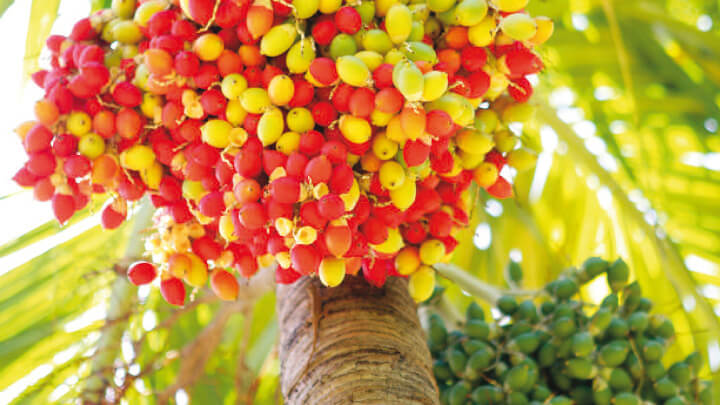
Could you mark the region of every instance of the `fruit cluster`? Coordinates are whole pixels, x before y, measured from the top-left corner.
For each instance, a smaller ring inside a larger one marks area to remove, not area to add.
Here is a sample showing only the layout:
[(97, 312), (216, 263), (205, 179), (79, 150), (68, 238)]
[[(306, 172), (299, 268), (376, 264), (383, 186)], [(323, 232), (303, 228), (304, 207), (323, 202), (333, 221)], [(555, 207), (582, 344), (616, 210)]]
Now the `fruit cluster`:
[[(545, 287), (547, 299), (539, 305), (530, 299), (519, 302), (514, 296), (503, 296), (496, 304), (503, 317), (495, 322), (486, 320), (482, 308), (473, 302), (467, 310), (467, 318), (462, 329), (448, 333), (439, 315), (431, 315), (429, 326), (429, 346), (435, 359), (434, 372), (442, 393), (442, 403), (451, 405), (480, 404), (543, 404), (566, 405), (576, 404), (621, 405), (638, 405), (646, 403), (671, 405), (712, 403), (710, 383), (697, 378), (703, 361), (698, 353), (691, 354), (684, 360), (665, 367), (662, 357), (674, 340), (674, 329), (670, 320), (659, 314), (650, 314), (652, 302), (643, 296), (637, 281), (628, 285), (629, 267), (620, 259), (611, 264), (599, 258), (589, 258), (580, 269), (572, 269)], [(605, 272), (611, 292), (598, 307), (573, 299), (580, 286)]]
[[(494, 197), (507, 198), (513, 194), (506, 165), (521, 171), (534, 165), (534, 153), (523, 147), (508, 125), (528, 118), (533, 108), (526, 103), (533, 90), (527, 77), (540, 71), (543, 65), (533, 48), (552, 34), (552, 21), (524, 13), (528, 0), (474, 0), (360, 1), (344, 3), (340, 0), (112, 0), (112, 6), (76, 23), (70, 36), (51, 36), (46, 43), (52, 54), (51, 67), (32, 76), (46, 94), (35, 106), (37, 120), (20, 126), (20, 134), (29, 158), (14, 178), (22, 186), (33, 187), (38, 201), (51, 200), (55, 216), (62, 223), (88, 204), (92, 193), (111, 195), (101, 214), (104, 227), (117, 228), (127, 217), (127, 204), (149, 194), (165, 226), (150, 245), (161, 271), (146, 268), (140, 280), (151, 282), (158, 274), (182, 296), (186, 295), (181, 278), (194, 287), (219, 277), (233, 286), (232, 268), (248, 278), (263, 264), (278, 261), (277, 282), (288, 283), (303, 275), (317, 275), (327, 287), (339, 285), (346, 274), (362, 273), (369, 282), (380, 287), (388, 276), (409, 277), (410, 293), (420, 302), (434, 291), (434, 264), (449, 258), (458, 243), (453, 235), (468, 223), (472, 180)], [(232, 293), (221, 293), (222, 298), (235, 299)]]

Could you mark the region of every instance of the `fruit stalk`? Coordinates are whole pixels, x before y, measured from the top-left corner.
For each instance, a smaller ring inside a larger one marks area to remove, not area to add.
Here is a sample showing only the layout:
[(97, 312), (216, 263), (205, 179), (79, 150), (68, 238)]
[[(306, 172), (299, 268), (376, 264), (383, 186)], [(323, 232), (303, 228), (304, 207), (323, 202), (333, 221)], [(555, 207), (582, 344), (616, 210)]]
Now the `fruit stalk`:
[(317, 278), (305, 277), (290, 285), (278, 285), (277, 312), (280, 332), (281, 385), (286, 404), (377, 404), (438, 404), (438, 389), (432, 374), (430, 355), (425, 343), (415, 304), (408, 294), (407, 282), (400, 278), (389, 278), (383, 288), (370, 287), (362, 277), (349, 276), (340, 286), (330, 289), (323, 287)]

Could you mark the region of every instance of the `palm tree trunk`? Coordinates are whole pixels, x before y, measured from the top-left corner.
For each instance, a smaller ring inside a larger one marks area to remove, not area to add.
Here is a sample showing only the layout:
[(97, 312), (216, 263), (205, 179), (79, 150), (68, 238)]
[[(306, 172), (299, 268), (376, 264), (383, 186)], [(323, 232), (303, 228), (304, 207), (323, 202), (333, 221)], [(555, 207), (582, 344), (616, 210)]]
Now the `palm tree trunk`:
[(277, 313), (280, 330), (281, 385), (286, 404), (293, 405), (324, 404), (439, 404), (438, 391), (432, 372), (430, 355), (425, 342), (425, 337), (418, 318), (416, 305), (408, 295), (406, 280), (391, 277), (383, 288), (370, 287), (361, 277), (347, 277), (339, 287), (325, 288), (315, 279), (304, 277), (291, 285), (278, 287)]

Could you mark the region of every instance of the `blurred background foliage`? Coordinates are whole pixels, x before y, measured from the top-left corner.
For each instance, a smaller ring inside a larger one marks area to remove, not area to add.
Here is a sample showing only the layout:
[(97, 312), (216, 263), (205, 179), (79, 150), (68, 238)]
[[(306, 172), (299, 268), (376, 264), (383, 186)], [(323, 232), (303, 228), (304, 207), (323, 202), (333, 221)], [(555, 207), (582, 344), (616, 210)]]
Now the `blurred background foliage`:
[[(703, 375), (715, 379), (716, 398), (720, 398), (720, 138), (720, 2), (713, 0), (532, 0), (530, 12), (550, 17), (557, 23), (554, 37), (540, 49), (547, 64), (532, 102), (537, 106), (536, 119), (516, 130), (540, 153), (536, 170), (516, 175), (516, 199), (502, 202), (480, 195), (471, 226), (464, 235), (454, 262), (476, 278), (464, 283), (445, 282), (447, 302), (461, 309), (472, 299), (464, 290), (477, 280), (505, 288), (504, 271), (510, 259), (522, 263), (526, 289), (538, 288), (569, 266), (578, 265), (588, 256), (623, 257), (655, 305), (655, 310), (671, 317), (678, 335), (668, 361), (698, 349), (707, 360)], [(204, 291), (195, 291), (195, 301), (181, 310), (168, 307), (155, 289), (131, 287), (116, 270), (140, 248), (136, 244), (148, 227), (147, 212), (137, 206), (135, 219), (115, 232), (102, 232), (94, 213), (87, 211), (62, 228), (52, 221), (9, 237), (0, 248), (0, 398), (0, 403), (29, 403), (68, 402), (77, 397), (138, 404), (171, 402), (261, 404), (279, 403), (277, 388), (279, 365), (275, 348), (277, 332), (271, 283), (261, 279), (245, 289), (246, 298), (237, 304), (221, 304)], [(71, 0), (32, 0), (23, 71), (32, 72), (57, 15)], [(586, 300), (594, 301), (608, 293), (604, 280), (597, 280), (582, 291)], [(16, 190), (0, 198), (1, 203), (21, 198), (29, 192)], [(108, 0), (91, 0), (93, 9), (104, 7)], [(0, 13), (4, 13), (13, 0), (0, 0)]]

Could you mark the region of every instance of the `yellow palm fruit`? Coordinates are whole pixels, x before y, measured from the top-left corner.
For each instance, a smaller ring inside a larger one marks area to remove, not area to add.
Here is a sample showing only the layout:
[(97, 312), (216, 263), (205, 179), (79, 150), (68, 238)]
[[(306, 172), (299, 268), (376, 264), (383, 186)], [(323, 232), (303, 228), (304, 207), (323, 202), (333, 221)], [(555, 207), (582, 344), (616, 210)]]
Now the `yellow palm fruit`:
[(81, 136), (78, 145), (78, 152), (92, 160), (96, 159), (98, 157), (104, 153), (105, 149), (105, 143), (104, 139), (100, 136), (94, 133), (89, 133)]
[(404, 59), (405, 59), (405, 54), (400, 50), (396, 48), (393, 48), (385, 54), (384, 59), (384, 63), (388, 63), (392, 65), (396, 65), (397, 64)]
[(401, 115), (399, 114), (392, 117), (388, 123), (386, 127), (386, 133), (387, 138), (399, 144), (404, 144), (407, 138), (407, 137), (402, 128)]
[(324, 14), (331, 14), (336, 12), (342, 5), (342, 0), (320, 0), (319, 7), (319, 11)]
[[(128, 20), (122, 20), (112, 25), (112, 38), (122, 44), (132, 45), (137, 43), (144, 38), (139, 26), (132, 21)], [(123, 48), (123, 58), (126, 56)]]
[(537, 31), (537, 26), (534, 19), (528, 15), (523, 13), (515, 13), (503, 18), (500, 23), (500, 28), (505, 35), (515, 40), (522, 41), (528, 40), (534, 37)]
[(299, 19), (307, 19), (311, 17), (318, 11), (320, 4), (320, 0), (305, 0), (301, 1), (293, 2), (293, 8), (295, 17)]
[(519, 142), (519, 138), (511, 132), (507, 130), (502, 130), (496, 132), (493, 137), (496, 146), (494, 147), (499, 151), (504, 153), (509, 152), (515, 148)]
[(508, 106), (503, 110), (502, 115), (502, 120), (506, 123), (519, 122), (521, 123), (529, 121), (533, 118), (535, 111), (535, 107), (530, 104), (526, 103), (516, 103)]
[(471, 44), (478, 47), (484, 47), (491, 44), (495, 35), (496, 21), (494, 16), (490, 15), (484, 18), (481, 22), (469, 28), (468, 33), (468, 39)]
[(508, 77), (503, 73), (498, 71), (491, 75), (491, 79), (490, 86), (488, 90), (485, 95), (485, 99), (493, 100), (499, 96), (499, 95), (504, 93), (510, 83)]
[(495, 164), (488, 162), (483, 162), (475, 169), (473, 173), (473, 177), (476, 183), (480, 186), (486, 188), (492, 186), (497, 180), (498, 175), (499, 175), (497, 167)]
[(458, 24), (469, 27), (480, 23), (485, 17), (487, 15), (488, 7), (486, 0), (462, 0), (455, 9), (455, 19)]
[(239, 237), (234, 234), (235, 228), (231, 215), (233, 214), (227, 214), (220, 217), (219, 221), (218, 230), (220, 234), (226, 241), (231, 242), (237, 239)]
[(379, 175), (379, 180), (382, 186), (388, 190), (393, 190), (401, 187), (406, 180), (406, 175), (403, 167), (397, 161), (387, 161), (380, 166)]
[(493, 133), (499, 125), (499, 118), (497, 114), (494, 110), (486, 109), (488, 110), (478, 110), (475, 117), (474, 127), (479, 131), (486, 133)]
[(397, 272), (402, 275), (409, 275), (416, 271), (421, 265), (418, 249), (413, 246), (407, 246), (401, 250), (398, 254), (395, 259), (395, 264)]
[(336, 67), (339, 78), (344, 82), (353, 86), (360, 87), (367, 86), (371, 81), (371, 73), (367, 65), (358, 57), (350, 55), (338, 57), (336, 63)]
[(223, 149), (230, 144), (230, 134), (232, 127), (228, 121), (218, 119), (214, 119), (206, 122), (201, 128), (202, 140), (206, 143), (217, 148)]
[(524, 8), (529, 4), (529, 0), (493, 0), (494, 5), (499, 11), (506, 12), (515, 12), (520, 10)]
[(276, 150), (286, 155), (290, 155), (294, 151), (298, 150), (299, 146), (300, 138), (300, 134), (293, 132), (286, 132), (276, 141)]
[(275, 221), (274, 226), (279, 235), (285, 237), (291, 235), (294, 227), (292, 220), (284, 217), (278, 217)]
[(71, 113), (67, 120), (66, 125), (67, 130), (72, 134), (79, 137), (91, 131), (92, 125), (92, 119), (86, 112), (76, 111)]
[(152, 190), (157, 190), (163, 177), (163, 166), (159, 162), (155, 161), (149, 168), (140, 171), (141, 178), (148, 188)]
[(423, 74), (415, 64), (407, 60), (404, 60), (395, 65), (392, 76), (394, 85), (403, 95), (408, 101), (420, 101), (422, 98), (424, 90), (424, 78)]
[(143, 100), (140, 106), (141, 111), (143, 115), (154, 120), (155, 117), (160, 115), (157, 113), (161, 113), (161, 100), (160, 96), (149, 93), (145, 93), (143, 96)]
[(413, 20), (411, 11), (407, 6), (401, 3), (394, 3), (389, 9), (385, 17), (385, 24), (388, 35), (393, 43), (398, 44), (405, 42), (410, 35), (412, 28), (412, 24)]
[(296, 43), (291, 47), (286, 56), (286, 64), (289, 72), (295, 74), (301, 74), (307, 71), (311, 63), (315, 59), (316, 54), (312, 40), (308, 38), (306, 38)]
[(470, 124), (474, 118), (474, 111), (472, 106), (467, 99), (453, 92), (449, 92), (438, 99), (428, 104), (429, 110), (435, 109), (439, 109), (447, 112), (455, 123), (461, 126), (466, 126)]
[[(248, 139), (248, 134), (246, 130), (242, 128), (238, 127), (239, 128), (233, 128), (230, 132), (229, 138), (230, 140), (230, 146), (238, 147), (242, 147)], [(234, 153), (230, 153), (234, 156), (236, 152)]]
[(554, 30), (554, 22), (547, 17), (541, 17), (543, 16), (534, 18), (537, 28), (536, 35), (528, 40), (537, 46), (545, 42), (551, 37)]
[(222, 80), (221, 85), (221, 90), (223, 94), (227, 99), (232, 100), (240, 100), (243, 93), (247, 88), (248, 84), (244, 76), (238, 73), (233, 73), (228, 75)]
[(372, 131), (370, 125), (365, 119), (352, 116), (353, 115), (343, 115), (340, 119), (339, 124), (340, 130), (344, 137), (351, 142), (359, 144), (369, 141)]
[(445, 255), (445, 248), (444, 244), (440, 240), (434, 239), (428, 239), (422, 243), (419, 249), (419, 256), (422, 263), (428, 265), (432, 265), (440, 262)]
[(259, 114), (261, 113), (272, 105), (272, 103), (266, 90), (262, 88), (247, 88), (242, 94), (241, 99), (242, 107), (248, 112), (254, 114)]
[(383, 112), (376, 109), (372, 111), (370, 118), (372, 125), (379, 127), (386, 127), (390, 121), (394, 116), (393, 114)]
[(511, 166), (519, 171), (524, 171), (530, 169), (535, 166), (537, 159), (537, 154), (536, 152), (526, 148), (519, 148), (509, 152), (507, 158), (507, 163)]
[(268, 95), (272, 103), (277, 106), (284, 106), (291, 100), (294, 94), (294, 84), (292, 79), (286, 75), (278, 75), (273, 77), (268, 85)]
[(315, 124), (312, 114), (308, 109), (301, 107), (297, 107), (299, 108), (294, 108), (289, 111), (286, 118), (288, 128), (293, 132), (302, 133), (306, 132), (314, 128)]
[(397, 152), (399, 147), (397, 143), (387, 138), (386, 133), (381, 133), (373, 137), (372, 147), (373, 153), (381, 160), (388, 160), (394, 157)]
[(271, 57), (275, 57), (281, 55), (293, 45), (298, 33), (295, 27), (292, 24), (287, 23), (273, 26), (262, 38), (260, 44), (260, 50), (261, 54)]
[(304, 226), (299, 228), (295, 231), (293, 236), (297, 244), (308, 245), (314, 243), (317, 239), (317, 233), (316, 229), (310, 226)]
[(345, 259), (339, 258), (333, 258), (327, 257), (322, 260), (319, 267), (318, 274), (321, 282), (328, 287), (334, 287), (341, 284), (345, 276), (346, 270)]
[(373, 71), (383, 63), (384, 59), (382, 55), (374, 51), (365, 50), (358, 52), (354, 55), (363, 61), (370, 71)]
[(403, 239), (398, 229), (396, 228), (388, 228), (388, 236), (386, 240), (382, 243), (377, 245), (369, 245), (376, 251), (382, 253), (391, 254), (397, 252), (404, 247)]
[(468, 153), (461, 150), (458, 154), (460, 161), (461, 166), (463, 169), (470, 170), (474, 169), (484, 161), (485, 154), (480, 154)]
[(198, 200), (204, 196), (207, 192), (200, 181), (184, 180), (182, 184), (182, 192), (184, 198), (191, 200)]
[(475, 154), (485, 154), (493, 149), (494, 143), (493, 139), (491, 136), (484, 134), (472, 129), (463, 129), (456, 137), (455, 142), (460, 149), (465, 152)]
[(209, 61), (213, 61), (218, 59), (224, 50), (224, 42), (217, 34), (211, 33), (205, 33), (198, 37), (193, 44), (193, 50), (200, 60), (208, 62)]
[(201, 258), (196, 255), (192, 253), (186, 253), (186, 255), (190, 257), (191, 265), (186, 273), (184, 278), (185, 282), (194, 287), (201, 287), (205, 285), (207, 281), (208, 277), (207, 265)]
[(426, 300), (432, 296), (435, 285), (435, 272), (431, 267), (425, 266), (420, 266), (422, 267), (409, 276), (408, 285), (408, 291), (413, 300), (418, 303)]
[(416, 182), (411, 179), (412, 178), (407, 178), (399, 187), (389, 191), (390, 196), (392, 204), (397, 208), (404, 211), (410, 207), (414, 203), (416, 196)]
[(399, 2), (399, 0), (376, 0), (375, 3), (375, 15), (379, 17), (385, 17), (391, 7), (395, 4)]
[(143, 28), (147, 26), (149, 19), (157, 13), (166, 9), (169, 3), (165, 0), (152, 0), (144, 2), (138, 6), (134, 13), (133, 21), (139, 26)]
[(278, 252), (275, 256), (275, 258), (278, 263), (282, 268), (287, 269), (292, 265), (290, 254), (287, 250), (283, 252)]
[(446, 72), (438, 71), (431, 71), (424, 74), (424, 88), (422, 97), (422, 101), (426, 102), (433, 101), (441, 97), (446, 91), (448, 87), (448, 77)]
[(155, 161), (155, 155), (151, 147), (145, 145), (137, 144), (125, 150), (120, 155), (120, 163), (122, 167), (131, 170), (141, 171), (150, 168)]
[(263, 145), (266, 146), (273, 144), (280, 138), (283, 133), (284, 127), (284, 120), (282, 112), (279, 108), (274, 107), (262, 114), (259, 120), (257, 128), (257, 135)]
[(346, 211), (350, 211), (354, 209), (359, 199), (360, 195), (360, 190), (358, 182), (353, 178), (353, 183), (350, 189), (347, 193), (339, 195), (344, 203)]
[(228, 122), (234, 126), (240, 126), (244, 121), (247, 115), (247, 111), (242, 107), (241, 101), (237, 100), (229, 100), (226, 107), (226, 118)]

